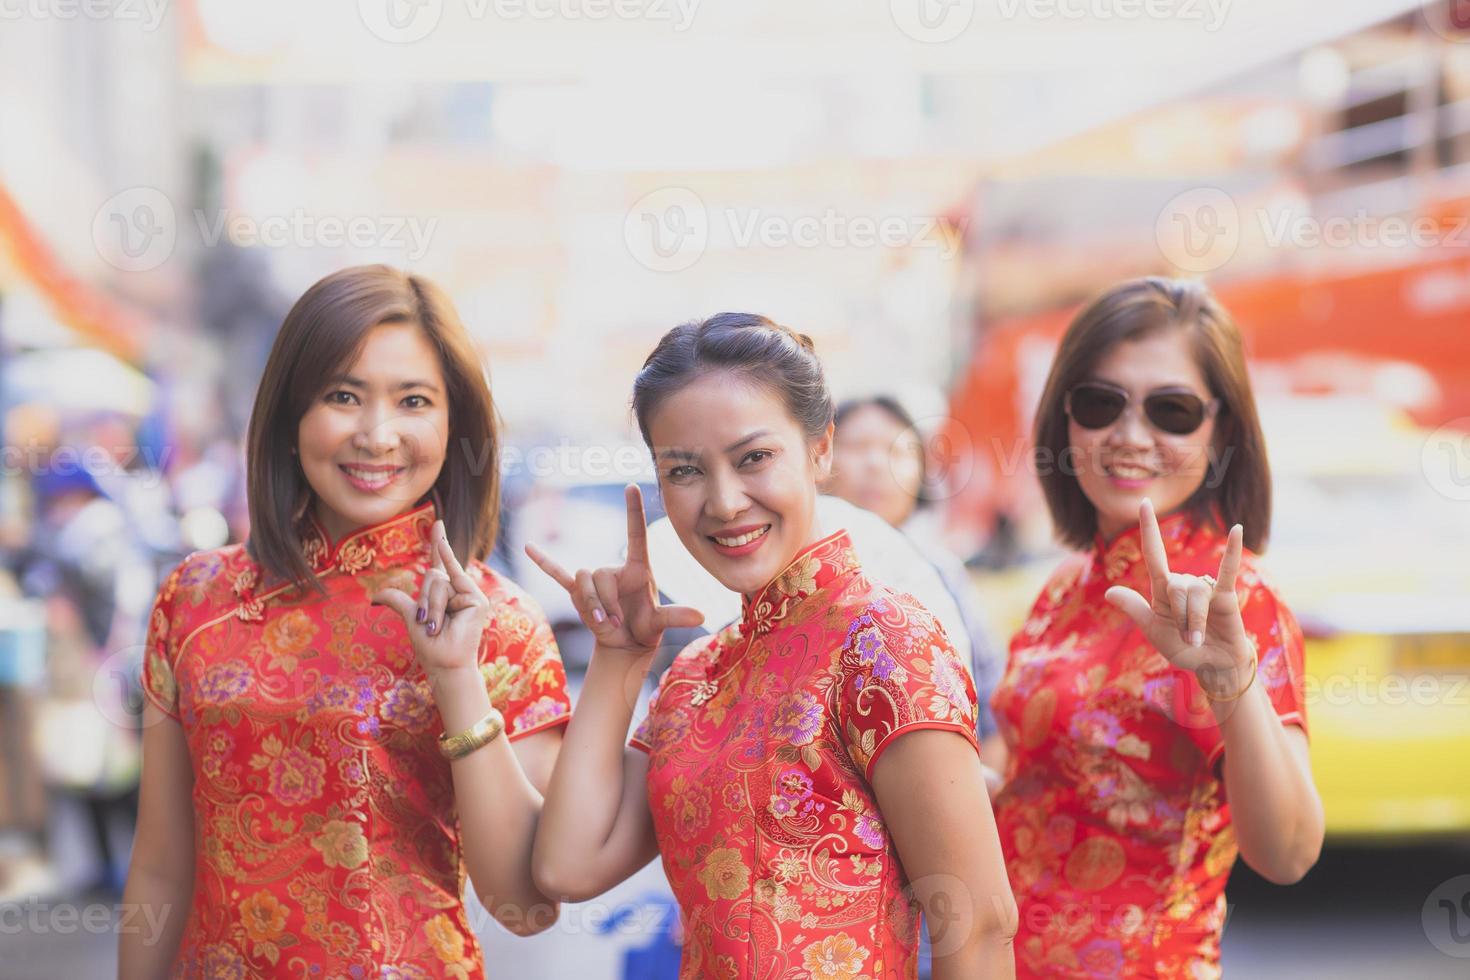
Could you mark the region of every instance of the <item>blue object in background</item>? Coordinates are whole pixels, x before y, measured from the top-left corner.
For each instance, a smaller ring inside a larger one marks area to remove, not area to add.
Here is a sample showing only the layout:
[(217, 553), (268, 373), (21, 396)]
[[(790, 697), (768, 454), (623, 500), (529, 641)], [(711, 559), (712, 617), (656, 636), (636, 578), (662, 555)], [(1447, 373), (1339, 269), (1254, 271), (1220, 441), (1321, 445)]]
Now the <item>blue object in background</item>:
[(674, 937), (679, 915), (676, 905), (668, 896), (656, 893), (649, 893), (618, 908), (608, 920), (597, 928), (598, 933), (604, 935), (616, 931), (633, 916), (652, 908), (657, 914), (657, 923), (648, 944), (640, 948), (631, 948), (624, 951), (622, 980), (677, 980), (682, 949)]

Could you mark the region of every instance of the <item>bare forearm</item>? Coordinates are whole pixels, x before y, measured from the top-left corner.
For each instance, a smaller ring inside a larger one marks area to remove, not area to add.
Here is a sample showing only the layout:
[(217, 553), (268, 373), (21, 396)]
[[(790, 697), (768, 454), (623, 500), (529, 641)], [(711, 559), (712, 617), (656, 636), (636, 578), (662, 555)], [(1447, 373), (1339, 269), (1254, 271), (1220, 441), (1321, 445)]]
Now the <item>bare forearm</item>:
[(139, 866), (136, 860), (130, 870), (123, 898), (122, 916), (119, 922), (118, 980), (155, 980), (169, 975), (187, 920), (192, 894), (192, 875), (158, 873)]
[[(549, 927), (557, 917), (557, 906), (536, 889), (531, 871), (531, 853), (543, 800), (521, 767), (505, 735), (451, 763), (456, 805), (459, 815), (462, 852), (470, 878), (487, 909), (511, 931), (528, 935)], [(434, 695), (447, 732), (462, 731), (479, 721), (491, 707), (478, 669), (465, 675), (445, 674), (432, 680)]]
[(1278, 717), (1259, 678), (1242, 698), (1214, 706), (1224, 742), (1224, 779), (1240, 854), (1251, 867), (1272, 881), (1285, 884), (1298, 880), (1316, 861), (1323, 840), (1323, 815), (1320, 799), (1288, 731)]
[(619, 815), (623, 809), (625, 740), (639, 692), (651, 664), (652, 654), (639, 657), (595, 651), (554, 772), (537, 842), (538, 858), (560, 878), (573, 869), (594, 866), (615, 831)]

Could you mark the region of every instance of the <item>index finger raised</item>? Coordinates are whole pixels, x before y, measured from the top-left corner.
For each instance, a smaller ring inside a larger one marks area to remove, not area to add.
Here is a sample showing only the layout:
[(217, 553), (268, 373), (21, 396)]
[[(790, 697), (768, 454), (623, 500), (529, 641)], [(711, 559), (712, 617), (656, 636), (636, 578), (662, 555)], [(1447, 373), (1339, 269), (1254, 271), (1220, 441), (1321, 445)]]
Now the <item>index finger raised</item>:
[(575, 588), (575, 578), (548, 556), (535, 546), (528, 543), (523, 547), (526, 553), (537, 565), (560, 585), (570, 592)]
[(1140, 527), (1142, 551), (1156, 599), (1167, 591), (1169, 568), (1167, 554), (1152, 502), (1145, 498), (1140, 507)]
[(625, 489), (625, 498), (627, 505), (627, 523), (628, 555), (629, 559), (646, 563), (648, 558), (647, 541), (647, 532), (641, 490), (637, 484), (629, 483)]

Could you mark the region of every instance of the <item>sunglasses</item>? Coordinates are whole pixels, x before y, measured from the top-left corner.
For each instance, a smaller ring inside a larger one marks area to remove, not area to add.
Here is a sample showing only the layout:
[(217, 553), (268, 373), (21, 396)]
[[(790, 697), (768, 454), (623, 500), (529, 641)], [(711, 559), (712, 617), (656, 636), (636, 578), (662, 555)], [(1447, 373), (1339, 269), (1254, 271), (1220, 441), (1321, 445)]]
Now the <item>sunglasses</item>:
[[(1218, 410), (1219, 402), (1215, 398), (1207, 401), (1188, 389), (1176, 388), (1163, 388), (1150, 392), (1143, 400), (1143, 413), (1151, 425), (1162, 432), (1173, 435), (1190, 435)], [(1120, 387), (1102, 382), (1083, 382), (1072, 388), (1066, 395), (1065, 412), (1081, 427), (1091, 430), (1105, 429), (1118, 420), (1131, 400), (1130, 392)]]

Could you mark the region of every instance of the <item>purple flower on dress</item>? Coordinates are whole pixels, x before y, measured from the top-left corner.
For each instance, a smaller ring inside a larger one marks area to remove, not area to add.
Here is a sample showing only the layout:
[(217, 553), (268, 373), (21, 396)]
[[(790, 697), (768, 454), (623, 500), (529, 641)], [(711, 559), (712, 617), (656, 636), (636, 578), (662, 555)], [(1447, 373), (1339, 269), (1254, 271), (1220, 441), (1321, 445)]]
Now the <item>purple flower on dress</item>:
[(1121, 975), (1124, 963), (1120, 940), (1096, 938), (1087, 943), (1078, 950), (1078, 958), (1080, 963), (1090, 977), (1111, 978)]
[(882, 649), (882, 644), (875, 629), (862, 632), (858, 639), (857, 647), (860, 663), (872, 665)]
[(379, 711), (380, 718), (411, 732), (422, 732), (430, 726), (436, 713), (424, 691), (415, 683), (401, 679), (388, 692)]
[(780, 774), (777, 783), (777, 788), (782, 796), (795, 802), (801, 802), (811, 797), (814, 784), (810, 775), (800, 769), (787, 769)]
[(776, 708), (771, 730), (776, 739), (784, 740), (796, 745), (806, 745), (813, 741), (820, 727), (823, 713), (821, 704), (813, 694), (801, 690), (785, 697)]
[(968, 698), (964, 679), (961, 675), (961, 669), (956, 666), (955, 658), (947, 655), (941, 647), (932, 647), (933, 658), (932, 681), (937, 693), (961, 711), (968, 711)]
[(784, 819), (795, 813), (796, 803), (789, 798), (781, 795), (772, 795), (770, 799), (770, 811), (777, 819)]
[(1069, 727), (1070, 735), (1080, 744), (1086, 746), (1104, 746), (1114, 749), (1123, 730), (1117, 718), (1107, 712), (1098, 710), (1079, 711), (1073, 718)]
[(272, 795), (281, 802), (290, 805), (299, 805), (311, 802), (321, 795), (324, 785), (325, 765), (324, 761), (298, 748), (288, 748), (271, 761), (269, 768), (269, 788)]
[(233, 947), (223, 943), (208, 945), (201, 951), (200, 964), (200, 972), (202, 976), (224, 980), (243, 980), (246, 976), (246, 966), (242, 957)]
[(192, 587), (197, 586), (210, 580), (217, 572), (222, 560), (217, 555), (187, 563), (179, 575), (179, 582), (181, 586)]
[(854, 832), (867, 846), (876, 850), (884, 849), (885, 843), (882, 824), (874, 815), (864, 813), (858, 816), (854, 826)]
[(196, 701), (208, 704), (220, 704), (245, 692), (249, 688), (251, 677), (249, 668), (243, 661), (233, 660), (215, 665), (206, 670), (198, 682), (196, 690)]
[(515, 719), (513, 727), (516, 732), (527, 731), (548, 723), (568, 713), (567, 704), (548, 695), (543, 695), (520, 712)]

